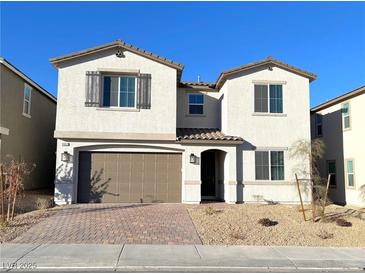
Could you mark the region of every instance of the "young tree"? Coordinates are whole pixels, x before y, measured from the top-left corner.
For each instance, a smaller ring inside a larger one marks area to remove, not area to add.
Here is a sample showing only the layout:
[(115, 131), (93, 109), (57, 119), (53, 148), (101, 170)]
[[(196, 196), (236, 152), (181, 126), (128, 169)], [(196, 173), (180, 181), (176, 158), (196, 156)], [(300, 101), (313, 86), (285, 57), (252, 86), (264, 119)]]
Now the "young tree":
[[(17, 199), (23, 190), (23, 185), (24, 179), (32, 170), (36, 166), (29, 168), (27, 164), (23, 161), (17, 161), (11, 158), (8, 162), (1, 164), (0, 175), (1, 179), (0, 180), (1, 186), (0, 191), (2, 207), (1, 216), (2, 223), (9, 222), (14, 219), (15, 210)], [(4, 201), (6, 202), (7, 212), (5, 217), (4, 206)]]
[[(324, 198), (325, 192), (325, 186), (324, 181), (320, 174), (319, 169), (319, 160), (323, 157), (325, 150), (325, 145), (321, 139), (315, 139), (311, 141), (303, 140), (299, 140), (294, 143), (290, 149), (290, 157), (299, 159), (299, 164), (295, 171), (295, 172), (300, 174), (301, 178), (310, 179), (312, 186), (312, 198), (313, 222), (315, 218), (316, 206), (317, 204), (321, 204)], [(306, 167), (309, 162), (309, 169)]]

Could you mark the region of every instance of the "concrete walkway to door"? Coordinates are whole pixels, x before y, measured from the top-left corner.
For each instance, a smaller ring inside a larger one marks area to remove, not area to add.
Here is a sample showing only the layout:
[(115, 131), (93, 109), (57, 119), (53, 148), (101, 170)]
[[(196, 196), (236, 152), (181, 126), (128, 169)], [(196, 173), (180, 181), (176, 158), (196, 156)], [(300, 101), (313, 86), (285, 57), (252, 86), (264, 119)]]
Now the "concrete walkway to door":
[(12, 243), (43, 244), (178, 244), (201, 244), (201, 241), (187, 211), (186, 205), (180, 204), (77, 204), (64, 206), (59, 212), (33, 227), (29, 230), (12, 241)]

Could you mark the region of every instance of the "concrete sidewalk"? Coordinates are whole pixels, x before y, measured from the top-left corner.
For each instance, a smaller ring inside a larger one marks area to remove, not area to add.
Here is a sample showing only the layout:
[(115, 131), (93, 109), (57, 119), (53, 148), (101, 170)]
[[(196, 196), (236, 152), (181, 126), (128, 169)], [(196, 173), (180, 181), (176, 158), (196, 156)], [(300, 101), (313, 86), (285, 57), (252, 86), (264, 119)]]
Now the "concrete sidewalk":
[(83, 244), (46, 244), (42, 245), (26, 244), (1, 244), (1, 272), (28, 271), (96, 271), (142, 272), (146, 271), (177, 272), (198, 272), (202, 271), (223, 272), (271, 272), (275, 271), (292, 272), (314, 271), (318, 272), (323, 271), (338, 272), (342, 271), (363, 272), (365, 267), (365, 248), (355, 248), (290, 247), (228, 246), (184, 245), (105, 245)]

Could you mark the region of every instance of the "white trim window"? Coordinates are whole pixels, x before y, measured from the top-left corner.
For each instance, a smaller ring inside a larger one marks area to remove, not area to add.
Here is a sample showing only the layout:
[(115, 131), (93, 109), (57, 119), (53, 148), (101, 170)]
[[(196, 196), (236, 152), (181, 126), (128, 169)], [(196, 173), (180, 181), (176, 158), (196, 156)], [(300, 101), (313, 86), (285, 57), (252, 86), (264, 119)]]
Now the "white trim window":
[(254, 112), (261, 113), (283, 113), (283, 85), (279, 84), (254, 84)]
[(352, 188), (356, 187), (355, 186), (354, 173), (354, 163), (353, 159), (350, 159), (346, 160), (346, 175), (347, 187)]
[(315, 133), (317, 137), (322, 137), (323, 133), (323, 126), (322, 117), (323, 119), (322, 115), (317, 113), (316, 115), (315, 113), (315, 131), (316, 131)]
[(135, 76), (123, 75), (124, 76), (116, 75), (103, 75), (103, 102), (102, 106), (105, 107), (133, 108), (137, 107), (136, 106), (136, 101), (137, 79)]
[(284, 171), (284, 151), (255, 151), (255, 180), (268, 180), (277, 181), (284, 180), (285, 176)]
[(30, 118), (31, 112), (31, 99), (32, 89), (29, 85), (25, 83), (24, 85), (23, 96), (23, 115)]
[(196, 93), (192, 94), (188, 94), (188, 113), (192, 115), (203, 115), (204, 113), (204, 94)]
[(351, 125), (350, 116), (350, 106), (349, 102), (342, 104), (342, 115), (343, 129), (350, 129)]

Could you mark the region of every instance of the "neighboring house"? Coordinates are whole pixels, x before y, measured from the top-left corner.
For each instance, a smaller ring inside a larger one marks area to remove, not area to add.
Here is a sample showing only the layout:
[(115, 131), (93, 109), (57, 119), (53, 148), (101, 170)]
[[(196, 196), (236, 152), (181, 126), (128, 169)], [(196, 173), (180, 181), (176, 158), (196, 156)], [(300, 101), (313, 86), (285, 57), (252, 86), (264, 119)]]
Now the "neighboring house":
[(0, 57), (0, 161), (5, 162), (12, 159), (17, 160), (24, 160), (33, 171), (25, 178), (24, 187), (26, 190), (46, 188), (52, 188), (54, 179), (54, 169), (56, 145), (56, 141), (53, 136), (55, 127), (56, 105), (56, 98), (49, 93), (28, 77), (5, 59)]
[(311, 113), (312, 138), (321, 138), (326, 146), (325, 154), (319, 166), (322, 177), (327, 178), (328, 174), (332, 174), (331, 179), (329, 193), (330, 199), (334, 202), (342, 205), (346, 204), (358, 206), (365, 206), (365, 147), (364, 143), (365, 137), (365, 86), (359, 88), (312, 108)]
[[(290, 157), (289, 149), (296, 140), (303, 139), (310, 141), (309, 83), (317, 77), (313, 74), (293, 67), (271, 58), (223, 72), (215, 83), (181, 82), (182, 65), (117, 40), (108, 44), (56, 58), (50, 60), (58, 70), (58, 101), (55, 136), (58, 140), (57, 153), (55, 198), (57, 203), (100, 202), (171, 202), (198, 203), (205, 199), (220, 200), (229, 203), (271, 200), (297, 204), (299, 198), (293, 174), (298, 166), (308, 172), (310, 162)], [(310, 191), (307, 183), (303, 183), (303, 200), (310, 201)]]

